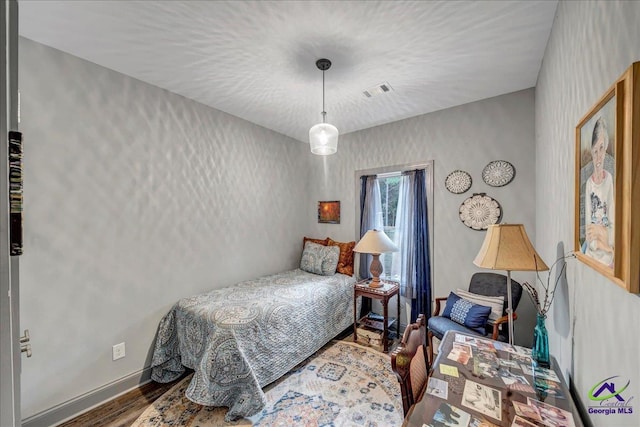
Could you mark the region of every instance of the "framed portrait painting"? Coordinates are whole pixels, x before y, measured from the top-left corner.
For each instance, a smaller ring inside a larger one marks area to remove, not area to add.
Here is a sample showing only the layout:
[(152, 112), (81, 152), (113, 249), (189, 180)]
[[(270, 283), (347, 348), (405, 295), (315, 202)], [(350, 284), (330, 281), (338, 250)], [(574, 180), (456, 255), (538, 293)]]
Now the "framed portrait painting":
[(638, 75), (640, 63), (636, 63), (626, 71), (583, 118), (575, 128), (575, 250), (577, 258), (630, 292), (639, 293), (640, 273), (638, 260), (640, 245), (639, 212), (633, 210), (632, 200), (636, 200), (640, 189), (638, 166), (638, 147), (633, 147), (632, 141), (640, 135), (639, 107), (640, 97), (637, 93), (639, 89)]
[(340, 201), (319, 201), (318, 204), (318, 223), (340, 224)]

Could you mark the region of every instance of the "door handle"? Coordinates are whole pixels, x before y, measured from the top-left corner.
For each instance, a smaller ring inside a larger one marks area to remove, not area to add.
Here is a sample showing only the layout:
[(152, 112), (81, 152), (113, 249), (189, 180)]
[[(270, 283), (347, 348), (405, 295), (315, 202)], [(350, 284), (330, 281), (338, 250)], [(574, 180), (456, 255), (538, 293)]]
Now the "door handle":
[(26, 352), (26, 355), (29, 359), (32, 355), (32, 349), (30, 344), (22, 344), (21, 347), (21, 352), (24, 353)]
[(22, 344), (27, 343), (30, 341), (30, 337), (29, 330), (25, 328), (24, 335), (19, 338), (20, 343)]

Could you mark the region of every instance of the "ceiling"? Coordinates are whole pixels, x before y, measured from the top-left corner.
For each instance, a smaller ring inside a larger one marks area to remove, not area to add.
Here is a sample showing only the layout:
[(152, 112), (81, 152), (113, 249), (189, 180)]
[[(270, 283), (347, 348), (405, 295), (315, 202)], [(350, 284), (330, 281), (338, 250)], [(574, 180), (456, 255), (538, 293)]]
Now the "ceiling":
[[(325, 74), (327, 122), (334, 124), (342, 134), (535, 86), (557, 5), (557, 1), (262, 1), (29, 1), (19, 1), (20, 35), (184, 96), (304, 142), (308, 141), (308, 128), (321, 121), (322, 101), (322, 73), (314, 64), (318, 58), (329, 58), (334, 64)], [(387, 81), (394, 91), (372, 98), (364, 97), (363, 90)]]

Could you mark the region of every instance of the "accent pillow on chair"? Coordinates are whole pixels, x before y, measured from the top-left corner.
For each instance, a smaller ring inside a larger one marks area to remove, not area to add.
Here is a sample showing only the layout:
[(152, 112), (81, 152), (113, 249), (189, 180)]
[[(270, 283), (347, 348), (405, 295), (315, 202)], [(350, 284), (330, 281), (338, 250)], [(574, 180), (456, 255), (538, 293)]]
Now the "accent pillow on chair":
[(485, 334), (485, 326), (491, 312), (491, 307), (475, 304), (461, 297), (452, 291), (448, 296), (442, 316), (450, 319), (469, 328), (474, 330), (483, 335)]
[(340, 252), (339, 247), (335, 246), (324, 246), (310, 241), (306, 241), (300, 264), (300, 269), (310, 273), (327, 276), (335, 274)]
[(491, 312), (489, 316), (489, 321), (494, 321), (503, 316), (505, 303), (505, 298), (502, 296), (488, 296), (472, 293), (468, 291), (464, 290), (458, 288), (455, 292), (457, 295), (473, 303), (482, 305), (487, 306), (491, 308)]

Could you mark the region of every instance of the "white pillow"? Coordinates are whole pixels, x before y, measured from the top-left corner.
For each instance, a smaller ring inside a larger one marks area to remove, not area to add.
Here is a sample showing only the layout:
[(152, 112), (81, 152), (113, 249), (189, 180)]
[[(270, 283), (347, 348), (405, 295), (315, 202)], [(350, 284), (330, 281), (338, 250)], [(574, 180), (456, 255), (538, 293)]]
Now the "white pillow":
[(458, 288), (455, 292), (459, 296), (476, 304), (491, 307), (491, 312), (489, 316), (489, 321), (494, 321), (503, 316), (504, 309), (504, 304), (505, 300), (504, 296), (488, 296), (476, 294)]

